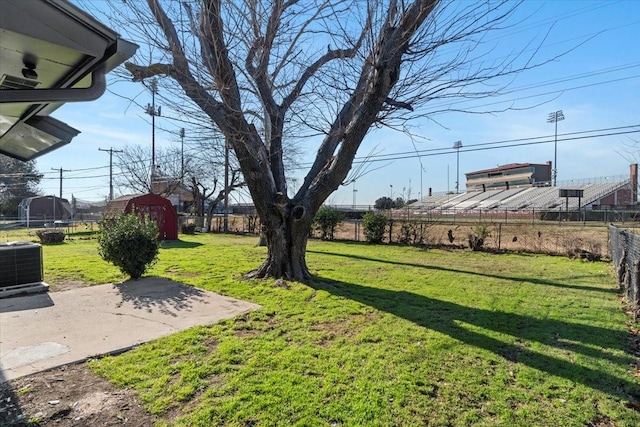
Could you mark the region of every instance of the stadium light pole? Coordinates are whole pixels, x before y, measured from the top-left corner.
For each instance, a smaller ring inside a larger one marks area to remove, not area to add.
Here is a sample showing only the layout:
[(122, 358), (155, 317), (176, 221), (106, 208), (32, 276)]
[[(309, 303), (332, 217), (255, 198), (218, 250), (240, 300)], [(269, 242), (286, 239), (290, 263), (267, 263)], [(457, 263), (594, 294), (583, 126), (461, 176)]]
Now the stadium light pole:
[(553, 178), (553, 187), (557, 186), (557, 125), (558, 121), (561, 121), (565, 119), (562, 109), (554, 112), (549, 113), (547, 121), (549, 123), (555, 123), (554, 144), (554, 160), (552, 172)]
[(356, 188), (356, 180), (353, 180), (353, 208), (355, 211), (356, 205), (356, 195), (358, 190)]
[(460, 149), (462, 145), (461, 141), (456, 141), (453, 146), (453, 148), (457, 150), (457, 158), (456, 179), (456, 194), (460, 193), (459, 192), (459, 155)]

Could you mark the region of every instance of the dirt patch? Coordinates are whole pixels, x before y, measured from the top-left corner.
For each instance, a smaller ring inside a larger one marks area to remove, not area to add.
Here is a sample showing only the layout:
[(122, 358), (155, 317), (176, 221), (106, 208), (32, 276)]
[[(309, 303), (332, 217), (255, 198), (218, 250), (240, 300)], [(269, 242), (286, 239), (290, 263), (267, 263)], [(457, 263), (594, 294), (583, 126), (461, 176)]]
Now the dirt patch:
[(104, 379), (97, 376), (84, 364), (66, 365), (55, 369), (16, 379), (0, 385), (0, 426), (55, 426), (59, 427), (82, 426), (151, 426), (159, 419), (145, 410), (132, 390), (118, 388)]
[[(51, 426), (61, 427), (82, 426), (152, 426), (160, 418), (149, 413), (142, 407), (135, 392), (131, 390), (119, 388), (93, 373), (84, 363), (66, 365), (50, 370), (19, 378), (0, 384), (0, 426), (15, 427), (28, 427)], [(55, 283), (51, 285), (50, 292), (57, 292), (88, 286), (82, 281), (68, 281), (63, 283)]]
[(66, 281), (64, 282), (54, 282), (50, 284), (50, 292), (60, 292), (80, 288), (90, 286), (84, 282), (80, 281)]

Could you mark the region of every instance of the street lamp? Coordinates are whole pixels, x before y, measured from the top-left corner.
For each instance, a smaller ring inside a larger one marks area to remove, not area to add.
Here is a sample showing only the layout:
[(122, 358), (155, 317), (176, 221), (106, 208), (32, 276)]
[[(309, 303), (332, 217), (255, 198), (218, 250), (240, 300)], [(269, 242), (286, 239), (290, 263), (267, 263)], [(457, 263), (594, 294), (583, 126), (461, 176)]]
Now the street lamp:
[(549, 114), (547, 121), (549, 123), (555, 123), (554, 144), (554, 160), (552, 172), (553, 176), (553, 186), (555, 187), (557, 184), (557, 122), (565, 119), (562, 110), (558, 110)]
[(145, 113), (150, 115), (152, 118), (152, 148), (151, 171), (151, 181), (153, 181), (153, 177), (155, 174), (155, 124), (155, 116), (161, 116), (161, 109), (160, 105), (156, 110), (155, 103), (155, 95), (158, 91), (156, 78), (152, 79), (150, 84), (150, 88), (152, 95), (152, 103), (146, 105)]
[(457, 160), (456, 179), (456, 194), (460, 193), (459, 192), (459, 152), (462, 145), (461, 141), (456, 141), (453, 146), (453, 148), (457, 150)]

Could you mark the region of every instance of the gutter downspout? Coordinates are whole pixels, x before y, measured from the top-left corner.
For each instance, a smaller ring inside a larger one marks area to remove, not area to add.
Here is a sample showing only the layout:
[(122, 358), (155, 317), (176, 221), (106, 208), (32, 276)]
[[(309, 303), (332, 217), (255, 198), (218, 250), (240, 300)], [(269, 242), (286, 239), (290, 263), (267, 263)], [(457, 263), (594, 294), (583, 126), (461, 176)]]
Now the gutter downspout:
[(91, 73), (92, 81), (91, 85), (86, 88), (63, 88), (41, 89), (18, 89), (2, 90), (0, 93), (0, 103), (32, 103), (36, 104), (43, 103), (66, 102), (73, 102), (92, 101), (97, 99), (105, 93), (106, 89), (106, 67), (103, 64)]

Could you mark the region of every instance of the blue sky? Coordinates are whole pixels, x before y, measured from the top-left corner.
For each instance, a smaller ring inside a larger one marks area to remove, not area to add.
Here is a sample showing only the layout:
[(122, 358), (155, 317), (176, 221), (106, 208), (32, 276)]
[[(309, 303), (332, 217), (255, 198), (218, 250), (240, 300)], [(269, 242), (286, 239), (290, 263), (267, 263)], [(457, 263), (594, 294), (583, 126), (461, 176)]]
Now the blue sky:
[[(503, 107), (512, 104), (529, 109), (491, 114), (444, 113), (413, 123), (414, 140), (400, 133), (385, 129), (370, 132), (362, 146), (359, 157), (375, 150), (381, 160), (369, 164), (365, 175), (335, 192), (326, 202), (333, 204), (352, 205), (355, 193), (357, 205), (373, 204), (377, 198), (385, 196), (417, 198), (431, 187), (434, 192), (454, 191), (457, 171), (455, 141), (461, 141), (459, 160), (460, 189), (464, 189), (464, 173), (510, 163), (544, 163), (554, 158), (554, 125), (546, 122), (549, 112), (562, 110), (566, 119), (558, 123), (557, 165), (559, 182), (595, 177), (628, 175), (630, 154), (626, 153), (635, 141), (640, 142), (640, 61), (640, 0), (606, 1), (536, 1), (528, 0), (521, 11), (523, 15), (535, 12), (533, 16), (509, 33), (508, 39), (501, 40), (501, 49), (518, 49), (524, 39), (540, 36), (551, 23), (556, 21), (541, 55), (549, 56), (585, 42), (572, 52), (548, 65), (521, 75), (511, 83), (510, 92), (502, 97), (464, 102), (461, 106), (478, 110)], [(109, 93), (92, 103), (66, 104), (52, 115), (81, 131), (71, 144), (37, 159), (37, 169), (45, 175), (40, 187), (44, 194), (59, 194), (59, 172), (52, 169), (64, 168), (63, 197), (90, 200), (104, 199), (109, 190), (109, 154), (98, 150), (135, 145), (151, 147), (151, 119), (137, 106), (114, 94), (138, 95), (138, 104), (144, 105), (152, 99), (139, 83), (110, 84)], [(158, 117), (156, 132), (156, 148), (180, 144), (175, 134), (182, 124), (168, 122)], [(548, 142), (519, 146), (506, 142), (524, 138), (541, 138), (529, 142)], [(606, 136), (592, 136), (631, 130), (637, 133)], [(589, 138), (564, 140), (569, 133)], [(236, 194), (233, 201), (249, 201)], [(487, 146), (498, 147), (490, 150), (480, 150)], [(174, 132), (163, 132), (157, 127), (162, 127)], [(163, 105), (163, 112), (170, 107)]]

